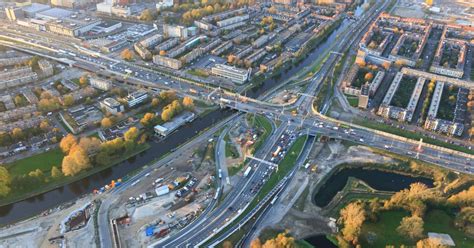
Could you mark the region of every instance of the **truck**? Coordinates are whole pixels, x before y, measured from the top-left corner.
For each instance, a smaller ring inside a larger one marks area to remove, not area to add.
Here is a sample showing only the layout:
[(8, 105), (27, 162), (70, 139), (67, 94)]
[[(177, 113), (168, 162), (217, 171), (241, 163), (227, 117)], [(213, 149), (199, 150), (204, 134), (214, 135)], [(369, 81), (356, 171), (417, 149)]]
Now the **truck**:
[(272, 153), (273, 157), (274, 157), (278, 156), (278, 155), (282, 148), (281, 146), (278, 146), (276, 150), (274, 151), (276, 152), (273, 152), (273, 155)]
[(220, 168), (218, 171), (218, 176), (220, 180), (222, 177), (222, 171)]
[(249, 168), (248, 166), (244, 173), (244, 175), (243, 173), (244, 177), (247, 177), (250, 173), (252, 168), (251, 167), (250, 165)]

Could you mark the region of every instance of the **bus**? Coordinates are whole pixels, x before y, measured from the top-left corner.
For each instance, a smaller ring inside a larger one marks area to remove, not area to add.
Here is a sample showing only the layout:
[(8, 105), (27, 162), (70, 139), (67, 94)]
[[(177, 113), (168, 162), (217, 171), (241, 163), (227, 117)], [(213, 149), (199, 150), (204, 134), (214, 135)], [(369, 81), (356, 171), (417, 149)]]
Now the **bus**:
[(251, 170), (251, 166), (247, 167), (247, 168), (244, 173), (243, 176), (246, 177), (250, 174)]

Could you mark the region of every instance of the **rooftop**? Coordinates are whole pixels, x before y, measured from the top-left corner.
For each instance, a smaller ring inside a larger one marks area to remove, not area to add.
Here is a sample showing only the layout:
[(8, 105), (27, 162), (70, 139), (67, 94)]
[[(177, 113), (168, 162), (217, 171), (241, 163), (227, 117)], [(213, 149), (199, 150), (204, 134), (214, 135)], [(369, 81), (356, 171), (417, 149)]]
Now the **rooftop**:
[(23, 8), (23, 11), (28, 12), (37, 12), (46, 10), (52, 8), (48, 5), (36, 3), (32, 3), (32, 4)]

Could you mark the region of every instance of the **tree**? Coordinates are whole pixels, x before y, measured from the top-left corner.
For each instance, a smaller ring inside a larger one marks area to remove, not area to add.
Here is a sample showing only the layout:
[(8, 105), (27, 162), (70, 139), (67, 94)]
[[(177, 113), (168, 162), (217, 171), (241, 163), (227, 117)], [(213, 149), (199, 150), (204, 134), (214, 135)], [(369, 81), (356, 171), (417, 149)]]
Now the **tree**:
[(16, 105), (21, 107), (22, 106), (28, 105), (27, 104), (27, 103), (26, 99), (19, 94), (15, 96), (14, 101)]
[(369, 72), (365, 74), (364, 79), (367, 81), (369, 81), (373, 79), (374, 75), (370, 72)]
[(448, 198), (448, 202), (457, 206), (474, 206), (474, 186), (469, 187), (471, 188), (462, 191)]
[(51, 175), (53, 178), (57, 178), (63, 175), (61, 171), (55, 166), (53, 166), (51, 170)]
[(42, 120), (40, 123), (40, 130), (41, 128), (44, 132), (45, 131), (49, 130), (50, 126), (49, 122), (47, 121), (49, 120)]
[(161, 114), (161, 119), (166, 122), (172, 119), (173, 117), (173, 113), (171, 109), (167, 108), (168, 109), (164, 109)]
[(415, 240), (419, 239), (423, 237), (423, 230), (424, 232), (423, 226), (424, 224), (423, 219), (418, 216), (415, 215), (413, 216), (404, 217), (400, 223), (399, 228), (398, 226), (397, 231), (400, 235), (405, 236), (411, 239), (411, 240)]
[(257, 239), (252, 240), (250, 244), (250, 248), (262, 248), (262, 244), (259, 238), (255, 238)]
[(224, 241), (222, 246), (224, 247), (222, 248), (233, 248), (234, 247), (232, 243), (229, 241)]
[(429, 200), (434, 202), (437, 201), (441, 201), (440, 191), (434, 191), (430, 190), (427, 186), (421, 183), (412, 183), (409, 189), (405, 189), (401, 191), (394, 194), (389, 200), (385, 202), (385, 208), (389, 209), (392, 208), (402, 208), (412, 213), (412, 215), (423, 216), (426, 209), (425, 203), (424, 202)]
[(9, 133), (5, 132), (0, 132), (0, 146), (6, 146), (10, 145), (13, 141), (12, 138)]
[(91, 165), (87, 152), (80, 147), (75, 145), (75, 149), (68, 154), (70, 155), (65, 156), (62, 163), (62, 171), (65, 176), (73, 176), (82, 171), (89, 168)]
[(159, 103), (160, 103), (159, 99), (155, 97), (156, 98), (153, 98), (151, 102), (151, 106), (154, 108), (158, 107)]
[[(79, 147), (87, 153), (87, 155), (96, 154), (100, 149), (100, 147), (101, 143), (99, 139), (95, 137), (82, 137), (77, 145), (77, 147)], [(70, 153), (74, 152), (76, 148), (76, 146), (73, 146), (70, 151)]]
[(391, 63), (386, 61), (387, 62), (383, 62), (382, 67), (386, 70), (388, 70), (390, 67)]
[(232, 54), (228, 55), (227, 60), (227, 61), (229, 64), (233, 64), (235, 61), (237, 57), (235, 55)]
[(11, 190), (10, 186), (11, 182), (11, 177), (8, 171), (5, 167), (1, 166), (0, 167), (0, 197), (4, 197), (9, 194)]
[(289, 234), (285, 232), (283, 233), (279, 233), (275, 238), (267, 240), (263, 245), (262, 247), (265, 248), (292, 248), (296, 247), (294, 238), (288, 235)]
[(40, 169), (35, 169), (37, 170), (31, 171), (28, 173), (28, 176), (32, 177), (41, 178), (45, 175), (44, 174)]
[(101, 127), (106, 128), (110, 128), (113, 124), (112, 120), (110, 119), (112, 118), (104, 117), (101, 121)]
[(145, 11), (144, 9), (139, 17), (140, 20), (147, 21), (149, 22), (154, 20), (155, 18), (155, 14), (149, 9), (145, 9)]
[(442, 244), (440, 240), (435, 238), (428, 238), (420, 240), (416, 243), (416, 248), (448, 248), (447, 246), (443, 245)]
[(163, 103), (169, 103), (177, 99), (176, 93), (177, 92), (169, 90), (171, 91), (164, 91), (160, 92), (160, 98)]
[(124, 137), (125, 141), (130, 141), (134, 142), (137, 138), (139, 134), (138, 129), (135, 127), (130, 127), (132, 128), (128, 128), (130, 129), (124, 133)]
[(194, 108), (194, 103), (192, 98), (188, 96), (185, 96), (183, 99), (183, 104), (184, 108), (188, 109), (189, 110), (193, 110)]
[(61, 149), (65, 154), (69, 153), (70, 149), (74, 146), (77, 145), (77, 139), (74, 135), (70, 134), (67, 134), (66, 136), (62, 138), (59, 145)]
[(340, 218), (339, 220), (344, 226), (342, 230), (342, 234), (344, 239), (353, 243), (354, 244), (358, 244), (358, 237), (360, 234), (362, 225), (365, 220), (366, 213), (362, 204), (358, 202), (354, 202), (349, 204), (344, 208), (340, 212)]
[(131, 50), (127, 48), (125, 49), (121, 52), (121, 58), (125, 60), (129, 61), (133, 59), (133, 55), (132, 51), (129, 51)]
[(79, 83), (81, 87), (83, 87), (87, 86), (87, 85), (89, 82), (89, 80), (87, 76), (86, 75), (82, 75), (79, 79)]
[(74, 103), (74, 98), (71, 94), (67, 94), (69, 95), (64, 96), (63, 103), (66, 107), (69, 107), (73, 105)]
[(151, 113), (146, 113), (140, 121), (140, 123), (144, 126), (148, 126), (153, 123), (153, 119), (155, 118), (155, 114)]
[(22, 140), (24, 138), (24, 134), (22, 130), (23, 129), (21, 129), (17, 127), (12, 130), (12, 138), (17, 141)]

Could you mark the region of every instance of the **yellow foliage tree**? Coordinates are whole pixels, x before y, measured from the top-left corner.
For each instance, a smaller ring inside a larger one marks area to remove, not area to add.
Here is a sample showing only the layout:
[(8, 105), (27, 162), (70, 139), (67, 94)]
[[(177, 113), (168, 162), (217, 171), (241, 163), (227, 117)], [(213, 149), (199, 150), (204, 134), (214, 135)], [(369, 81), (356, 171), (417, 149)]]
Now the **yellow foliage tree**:
[(74, 135), (70, 134), (67, 134), (66, 136), (62, 138), (59, 145), (62, 151), (67, 154), (73, 146), (77, 145), (77, 139)]

